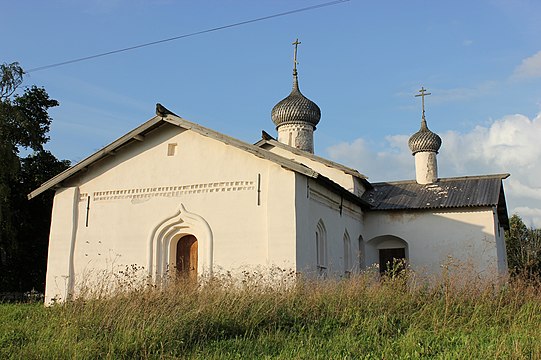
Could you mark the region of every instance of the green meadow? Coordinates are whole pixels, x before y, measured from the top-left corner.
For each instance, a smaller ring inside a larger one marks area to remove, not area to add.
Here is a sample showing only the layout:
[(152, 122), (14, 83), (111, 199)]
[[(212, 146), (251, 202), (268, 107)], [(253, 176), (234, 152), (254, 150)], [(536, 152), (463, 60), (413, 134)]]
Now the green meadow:
[(541, 359), (541, 288), (538, 281), (514, 280), (501, 286), (485, 285), (473, 282), (456, 284), (448, 279), (437, 285), (420, 284), (405, 275), (381, 280), (372, 276), (362, 275), (338, 281), (327, 280), (316, 282), (296, 280), (294, 284), (277, 284), (255, 278), (233, 285), (224, 279), (214, 279), (199, 287), (179, 283), (162, 288), (146, 287), (105, 296), (96, 295), (45, 308), (42, 303), (0, 304), (0, 359), (355, 359)]

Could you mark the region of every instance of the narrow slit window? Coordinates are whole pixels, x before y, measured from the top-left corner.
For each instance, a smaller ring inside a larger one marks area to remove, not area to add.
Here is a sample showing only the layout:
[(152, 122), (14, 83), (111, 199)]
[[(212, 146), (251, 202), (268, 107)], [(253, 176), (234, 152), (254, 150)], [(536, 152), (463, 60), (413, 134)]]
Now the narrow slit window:
[(177, 143), (169, 143), (168, 146), (167, 152), (167, 156), (174, 156), (176, 152)]
[(352, 270), (352, 262), (351, 247), (351, 243), (349, 235), (347, 231), (344, 234), (343, 238), (344, 262), (344, 273), (345, 277), (350, 277)]
[(327, 267), (327, 245), (326, 232), (325, 227), (321, 219), (317, 225), (315, 234), (316, 250), (316, 265), (318, 272), (319, 276), (326, 277)]

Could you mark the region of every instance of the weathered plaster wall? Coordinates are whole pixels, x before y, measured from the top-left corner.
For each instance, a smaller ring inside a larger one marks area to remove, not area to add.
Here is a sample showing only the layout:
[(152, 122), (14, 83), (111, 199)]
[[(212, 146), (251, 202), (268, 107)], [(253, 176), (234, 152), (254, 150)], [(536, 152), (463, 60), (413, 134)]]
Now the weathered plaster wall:
[(388, 247), (400, 247), (400, 238), (408, 244), (406, 254), (412, 269), (423, 275), (439, 275), (444, 267), (463, 275), (484, 277), (493, 277), (506, 272), (502, 260), (506, 256), (503, 250), (496, 244), (502, 240), (495, 235), (494, 214), (492, 208), (473, 208), (466, 210), (392, 212), (370, 212), (365, 214), (365, 231), (363, 235), (365, 242), (365, 265), (369, 266), (379, 262), (378, 250), (381, 246), (381, 239), (388, 241), (396, 237), (396, 244), (387, 243)]
[(78, 188), (74, 187), (60, 189), (56, 191), (53, 204), (48, 253), (48, 258), (46, 280), (46, 302), (49, 303), (54, 299), (66, 299), (68, 295), (68, 291), (73, 285), (74, 277), (73, 260), (74, 252), (73, 254), (77, 233), (77, 226), (79, 214), (79, 209), (78, 205), (79, 195)]
[[(342, 199), (339, 195), (329, 191), (312, 179), (297, 175), (296, 180), (297, 191), (296, 196), (296, 213), (303, 215), (297, 217), (297, 241), (296, 245), (297, 259), (297, 271), (310, 276), (318, 275), (317, 262), (316, 238), (315, 234), (320, 219), (325, 226), (327, 243), (327, 265), (326, 276), (336, 277), (345, 276), (345, 271), (356, 272), (359, 268), (359, 237), (363, 231), (362, 218), (362, 212), (359, 206)], [(344, 236), (346, 231), (350, 240), (350, 267), (345, 269)], [(342, 205), (342, 211), (339, 210)]]
[(359, 180), (341, 170), (324, 164), (307, 157), (300, 155), (279, 147), (272, 147), (268, 150), (286, 158), (294, 160), (305, 165), (337, 183), (349, 191), (354, 193), (359, 196), (360, 196), (364, 193), (365, 189)]
[(418, 152), (414, 155), (415, 159), (416, 179), (417, 183), (422, 184), (430, 184), (436, 182), (438, 178), (437, 158), (437, 154), (434, 152), (422, 151), (424, 152)]
[[(167, 242), (182, 233), (194, 233), (199, 240), (198, 273), (213, 271), (243, 269), (259, 266), (295, 267), (295, 224), (294, 201), (295, 174), (275, 164), (208, 137), (167, 125), (148, 134), (143, 142), (130, 144), (112, 156), (99, 162), (69, 183), (70, 188), (58, 191), (55, 198), (47, 279), (46, 301), (56, 296), (64, 298), (66, 293), (75, 291), (79, 283), (95, 281), (133, 264), (142, 268), (152, 276), (161, 275), (171, 258), (171, 250)], [(73, 270), (71, 276), (65, 268), (70, 266)], [(50, 286), (66, 282), (64, 287)], [(69, 282), (64, 281), (65, 276), (69, 276)], [(181, 204), (186, 208), (179, 212)]]

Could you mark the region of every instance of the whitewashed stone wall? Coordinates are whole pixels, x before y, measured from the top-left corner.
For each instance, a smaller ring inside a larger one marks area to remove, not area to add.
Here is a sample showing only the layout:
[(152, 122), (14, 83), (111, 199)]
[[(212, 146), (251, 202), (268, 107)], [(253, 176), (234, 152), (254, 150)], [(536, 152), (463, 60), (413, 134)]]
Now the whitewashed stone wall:
[(450, 269), (458, 274), (482, 278), (491, 278), (507, 272), (505, 248), (503, 242), (503, 235), (495, 233), (495, 223), (496, 217), (491, 207), (465, 210), (390, 212), (379, 211), (365, 214), (365, 225), (364, 240), (365, 252), (364, 259), (366, 267), (379, 262), (379, 249), (393, 247), (399, 247), (405, 243), (407, 247), (406, 255), (408, 262), (412, 269), (422, 275), (440, 276), (443, 269)]
[(71, 293), (76, 292), (79, 284), (99, 281), (102, 276), (118, 272), (128, 266), (137, 266), (155, 278), (165, 275), (170, 261), (173, 243), (182, 234), (194, 234), (198, 239), (198, 274), (214, 271), (274, 266), (295, 269), (295, 174), (276, 164), (210, 138), (172, 126), (164, 126), (147, 135), (142, 143), (128, 145), (113, 156), (99, 162), (57, 191), (55, 198), (51, 230), (46, 292), (46, 302), (54, 298), (64, 299)]
[[(326, 255), (327, 260), (325, 276), (332, 277), (340, 277), (347, 276), (346, 272), (359, 272), (359, 239), (363, 231), (362, 218), (362, 212), (359, 206), (351, 203), (312, 180), (297, 174), (296, 179), (297, 192), (296, 199), (297, 219), (296, 217), (297, 237), (296, 249), (297, 255), (297, 271), (310, 276), (319, 276), (317, 267), (316, 232), (319, 220), (324, 224), (326, 235)], [(346, 267), (346, 262), (344, 248), (344, 238), (345, 234), (349, 238), (350, 248), (350, 266)]]
[(360, 180), (345, 172), (344, 171), (317, 161), (308, 157), (297, 154), (280, 147), (269, 147), (268, 150), (286, 158), (294, 160), (309, 167), (340, 185), (345, 189), (359, 196), (361, 196), (366, 190), (360, 181)]

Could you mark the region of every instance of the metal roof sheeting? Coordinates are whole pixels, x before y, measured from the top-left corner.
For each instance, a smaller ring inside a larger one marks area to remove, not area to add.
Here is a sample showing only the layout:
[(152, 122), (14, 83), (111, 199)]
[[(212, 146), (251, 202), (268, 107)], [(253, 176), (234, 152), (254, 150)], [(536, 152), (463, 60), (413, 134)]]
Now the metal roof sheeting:
[(508, 178), (509, 174), (498, 174), (494, 175), (475, 176), (439, 179), (436, 183), (423, 185), (413, 181), (371, 183), (374, 187), (363, 194), (362, 199), (371, 204), (371, 210), (402, 210), (474, 207), (496, 206), (505, 208), (505, 198), (501, 196), (503, 194), (502, 179)]

